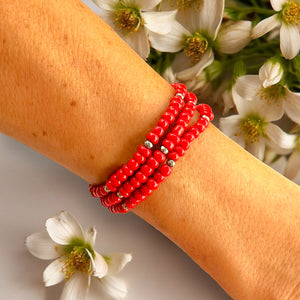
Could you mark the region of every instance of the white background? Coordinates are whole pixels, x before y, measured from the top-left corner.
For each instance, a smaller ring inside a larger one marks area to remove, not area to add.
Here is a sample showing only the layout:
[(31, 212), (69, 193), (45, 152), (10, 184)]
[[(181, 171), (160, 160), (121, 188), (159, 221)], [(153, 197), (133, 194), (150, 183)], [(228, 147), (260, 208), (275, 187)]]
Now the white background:
[[(24, 245), (24, 238), (31, 233), (44, 230), (44, 223), (47, 218), (56, 215), (62, 210), (68, 210), (80, 221), (85, 228), (95, 225), (98, 232), (96, 250), (102, 254), (118, 251), (133, 253), (133, 259), (119, 275), (127, 281), (129, 291), (127, 300), (202, 300), (227, 300), (231, 299), (213, 280), (182, 251), (164, 236), (132, 213), (125, 215), (112, 215), (89, 195), (87, 183), (55, 163), (23, 145), (5, 136), (0, 134), (0, 235), (1, 239), (0, 250), (0, 299), (19, 300), (58, 300), (63, 284), (45, 289), (42, 282), (42, 272), (49, 262), (40, 260), (30, 255)], [(90, 0), (85, 1), (92, 9), (96, 9)]]

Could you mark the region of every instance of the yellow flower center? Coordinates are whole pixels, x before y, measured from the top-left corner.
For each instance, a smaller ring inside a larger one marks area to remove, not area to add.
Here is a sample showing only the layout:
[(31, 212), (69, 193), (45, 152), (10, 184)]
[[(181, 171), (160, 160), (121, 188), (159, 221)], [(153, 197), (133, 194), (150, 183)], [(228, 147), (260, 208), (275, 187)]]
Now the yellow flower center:
[(170, 4), (173, 8), (174, 4), (175, 1), (178, 9), (179, 10), (186, 9), (194, 7), (195, 9), (199, 10), (202, 3), (202, 0), (178, 0), (174, 1), (172, 0), (168, 0)]
[(72, 251), (65, 256), (68, 258), (66, 258), (63, 271), (65, 275), (66, 280), (67, 280), (77, 271), (85, 272), (89, 274), (90, 276), (91, 261), (90, 257), (86, 251), (86, 249), (78, 246), (74, 246)]
[(266, 122), (259, 116), (255, 114), (250, 114), (245, 118), (241, 121), (240, 128), (242, 132), (244, 135), (245, 142), (256, 143), (261, 135), (266, 136), (265, 130)]
[(262, 99), (266, 100), (269, 105), (271, 102), (276, 103), (279, 105), (286, 95), (286, 89), (280, 84), (274, 84), (276, 85), (272, 85), (266, 88), (262, 88), (260, 91), (260, 93), (261, 99)]
[(295, 2), (296, 1), (288, 1), (283, 7), (281, 14), (283, 19), (286, 24), (290, 24), (299, 25), (300, 23), (300, 4)]
[(138, 31), (141, 25), (143, 25), (143, 21), (139, 12), (139, 9), (136, 7), (124, 7), (124, 3), (123, 5), (121, 1), (116, 8), (115, 12), (114, 13), (114, 23), (115, 27), (119, 29), (123, 35), (127, 36), (134, 32), (134, 31)]
[(184, 50), (186, 54), (191, 60), (193, 64), (196, 64), (201, 58), (208, 48), (208, 40), (201, 34), (197, 32), (194, 35), (186, 37)]

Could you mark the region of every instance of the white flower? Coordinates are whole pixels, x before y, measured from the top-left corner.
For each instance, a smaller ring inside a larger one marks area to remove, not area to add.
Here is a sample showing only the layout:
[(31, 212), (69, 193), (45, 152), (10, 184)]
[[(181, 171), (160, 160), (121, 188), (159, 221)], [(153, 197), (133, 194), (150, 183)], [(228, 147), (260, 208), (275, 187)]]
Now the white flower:
[(265, 88), (278, 83), (282, 78), (284, 72), (282, 67), (280, 63), (278, 62), (274, 62), (270, 60), (263, 64), (259, 71), (259, 77), (262, 83), (262, 86)]
[(296, 140), (295, 141), (295, 146), (294, 151), (290, 156), (287, 163), (284, 175), (288, 178), (292, 180), (296, 183), (300, 185), (300, 136), (297, 136)]
[(243, 49), (251, 40), (252, 25), (251, 21), (240, 20), (236, 22), (227, 22), (221, 25), (218, 35), (216, 40), (219, 46), (220, 51), (227, 54), (231, 54), (236, 53)]
[(99, 13), (99, 16), (109, 25), (118, 32), (119, 35), (145, 60), (148, 56), (150, 51), (149, 38), (153, 32), (160, 34), (167, 34), (171, 29), (172, 24), (175, 20), (176, 10), (172, 11), (160, 12), (151, 11), (162, 1), (160, 0), (125, 0), (121, 1), (117, 0), (93, 0), (103, 11)]
[(184, 51), (177, 55), (172, 65), (174, 71), (178, 79), (182, 81), (187, 81), (198, 74), (213, 61), (214, 57), (212, 49), (212, 44), (215, 39), (222, 20), (224, 5), (224, 0), (204, 0), (202, 3), (200, 8), (195, 10), (194, 9), (186, 10), (184, 18), (180, 18), (180, 22), (174, 22), (171, 32), (167, 34), (157, 34), (155, 33), (150, 36), (151, 45), (157, 50), (165, 52), (177, 52), (183, 49)]
[[(260, 70), (260, 76), (257, 75), (248, 75), (242, 76), (238, 78), (234, 87), (236, 93), (241, 97), (247, 100), (252, 101), (253, 99), (257, 99), (266, 104), (268, 110), (272, 111), (273, 115), (276, 116), (276, 119), (280, 119), (285, 111), (286, 115), (287, 114), (290, 119), (299, 124), (300, 124), (300, 93), (293, 92), (289, 90), (286, 86), (282, 85), (280, 82), (272, 85), (270, 85), (272, 81), (280, 79), (280, 73), (278, 77), (276, 74), (271, 71), (270, 76), (265, 76), (265, 71), (261, 68)], [(267, 87), (263, 87), (264, 83)], [(260, 80), (261, 77), (263, 81)]]
[(265, 19), (260, 22), (253, 28), (252, 35), (253, 38), (257, 38), (274, 29), (280, 28), (280, 44), (281, 52), (284, 57), (288, 59), (293, 59), (298, 53), (300, 49), (300, 34), (299, 30), (300, 20), (300, 4), (299, 0), (270, 0), (271, 4), (273, 8), (277, 13)]
[(233, 95), (233, 99), (239, 114), (220, 119), (220, 129), (228, 136), (261, 160), (263, 159), (266, 145), (272, 149), (277, 153), (282, 154), (286, 154), (291, 152), (293, 148), (295, 140), (295, 136), (283, 132), (278, 126), (271, 123), (279, 118), (277, 116), (273, 111), (269, 109), (266, 103), (257, 98), (250, 101), (245, 100), (239, 95), (234, 87), (232, 91)]
[[(111, 284), (113, 278), (111, 274), (121, 270), (131, 259), (131, 255), (122, 253), (114, 254), (108, 257), (104, 257), (94, 250), (96, 235), (96, 231), (94, 227), (84, 231), (79, 223), (68, 211), (63, 211), (57, 216), (47, 219), (46, 224), (46, 228), (47, 232), (35, 233), (27, 237), (25, 241), (25, 245), (31, 254), (41, 259), (56, 259), (44, 270), (43, 279), (46, 286), (51, 286), (57, 284), (65, 279), (66, 283), (61, 296), (61, 300), (84, 300), (87, 294), (92, 276), (96, 278), (105, 286), (110, 286), (106, 290), (112, 295), (111, 291), (122, 290), (124, 296), (127, 291), (125, 285), (120, 286)], [(119, 281), (115, 280), (116, 284)], [(121, 297), (114, 297), (118, 299)]]

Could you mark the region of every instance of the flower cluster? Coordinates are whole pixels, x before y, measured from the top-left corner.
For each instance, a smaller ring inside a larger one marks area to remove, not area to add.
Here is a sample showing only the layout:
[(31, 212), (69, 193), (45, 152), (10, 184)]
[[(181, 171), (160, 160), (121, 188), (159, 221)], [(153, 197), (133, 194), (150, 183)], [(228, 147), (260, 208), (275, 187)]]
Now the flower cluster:
[[(127, 294), (127, 288), (125, 282), (115, 276), (132, 258), (131, 254), (121, 253), (114, 253), (108, 256), (102, 256), (94, 250), (96, 235), (96, 231), (95, 226), (84, 231), (76, 219), (68, 211), (63, 211), (57, 216), (47, 219), (46, 224), (46, 228), (47, 232), (34, 233), (26, 238), (25, 244), (30, 253), (38, 258), (47, 260), (52, 259), (56, 259), (44, 270), (43, 279), (45, 286), (51, 286), (59, 283), (64, 280), (66, 281), (60, 300), (74, 300), (95, 299), (95, 290), (99, 286), (115, 299), (123, 299)], [(96, 297), (98, 300), (99, 294)]]
[(238, 143), (260, 159), (272, 166), (280, 164), (279, 170), (289, 178), (300, 184), (300, 55), (300, 0), (294, 0), (167, 0), (93, 0), (102, 10), (100, 16), (144, 59), (169, 82), (182, 82), (197, 95), (200, 100), (214, 106), (223, 116), (220, 120), (220, 129)]

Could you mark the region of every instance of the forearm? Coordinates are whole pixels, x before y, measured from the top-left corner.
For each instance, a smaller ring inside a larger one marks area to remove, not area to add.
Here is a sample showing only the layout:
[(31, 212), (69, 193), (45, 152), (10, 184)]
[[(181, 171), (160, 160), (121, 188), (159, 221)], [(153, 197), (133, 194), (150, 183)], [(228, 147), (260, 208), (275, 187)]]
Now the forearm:
[[(96, 16), (78, 1), (51, 1), (29, 0), (16, 7), (9, 2), (0, 4), (0, 35), (3, 39), (0, 49), (0, 130), (19, 140), (63, 165), (90, 183), (103, 182), (111, 172), (128, 160), (167, 107), (173, 92), (172, 88), (140, 59)], [(296, 285), (300, 269), (299, 262), (299, 237), (300, 193), (298, 187), (269, 169), (231, 142), (213, 127), (209, 127), (177, 164), (173, 173), (149, 199), (135, 209), (136, 213), (161, 231), (181, 247), (203, 268), (209, 273), (236, 299), (266, 298), (273, 293), (280, 300)]]

